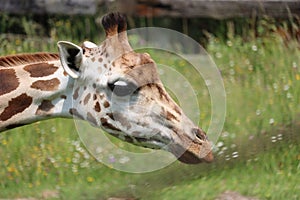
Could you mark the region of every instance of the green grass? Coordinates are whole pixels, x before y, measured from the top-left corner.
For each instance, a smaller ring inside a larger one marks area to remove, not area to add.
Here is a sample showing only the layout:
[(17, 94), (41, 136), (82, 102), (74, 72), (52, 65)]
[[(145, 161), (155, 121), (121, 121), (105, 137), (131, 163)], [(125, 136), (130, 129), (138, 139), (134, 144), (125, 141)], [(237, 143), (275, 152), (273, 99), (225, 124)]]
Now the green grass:
[[(211, 164), (205, 164), (190, 166), (177, 162), (161, 170), (144, 174), (133, 174), (117, 171), (99, 163), (89, 154), (81, 143), (72, 120), (62, 119), (55, 119), (41, 122), (5, 132), (0, 134), (0, 198), (43, 197), (43, 191), (49, 190), (58, 192), (61, 199), (105, 199), (111, 196), (134, 197), (141, 199), (213, 199), (221, 193), (227, 190), (236, 191), (244, 195), (257, 197), (261, 199), (299, 199), (300, 157), (300, 102), (300, 55), (299, 44), (293, 40), (287, 44), (273, 31), (262, 37), (245, 39), (239, 36), (232, 36), (227, 40), (216, 38), (211, 35), (207, 45), (207, 49), (221, 71), (225, 84), (227, 96), (227, 115), (222, 135), (218, 140), (216, 152), (216, 161)], [(29, 23), (26, 19), (22, 21), (27, 36), (0, 34), (1, 55), (24, 52), (47, 51), (56, 51), (56, 40), (66, 39), (78, 43), (87, 38), (98, 41), (102, 39), (95, 40), (98, 30), (87, 30), (87, 35), (79, 34), (83, 24), (66, 20), (52, 19), (50, 30), (50, 39), (44, 40), (37, 37), (35, 32), (30, 32)], [(204, 82), (193, 77), (188, 63), (176, 57), (159, 52), (150, 51), (151, 56), (159, 63), (172, 66), (190, 78), (198, 93), (198, 99), (201, 112), (201, 127), (206, 130), (210, 119), (210, 101)], [(122, 146), (126, 146), (123, 142), (116, 141)], [(92, 27), (93, 21), (88, 19)], [(2, 15), (2, 21), (7, 22)]]

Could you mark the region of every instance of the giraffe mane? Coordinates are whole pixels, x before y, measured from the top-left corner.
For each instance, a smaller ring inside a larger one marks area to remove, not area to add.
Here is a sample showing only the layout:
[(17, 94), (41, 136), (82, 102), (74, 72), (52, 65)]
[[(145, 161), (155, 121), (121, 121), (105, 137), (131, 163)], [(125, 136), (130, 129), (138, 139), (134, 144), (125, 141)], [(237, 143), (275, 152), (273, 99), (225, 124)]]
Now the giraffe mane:
[(5, 56), (0, 57), (0, 67), (13, 67), (28, 64), (39, 62), (50, 61), (58, 60), (59, 59), (59, 55), (55, 53), (32, 53), (30, 54), (21, 54)]

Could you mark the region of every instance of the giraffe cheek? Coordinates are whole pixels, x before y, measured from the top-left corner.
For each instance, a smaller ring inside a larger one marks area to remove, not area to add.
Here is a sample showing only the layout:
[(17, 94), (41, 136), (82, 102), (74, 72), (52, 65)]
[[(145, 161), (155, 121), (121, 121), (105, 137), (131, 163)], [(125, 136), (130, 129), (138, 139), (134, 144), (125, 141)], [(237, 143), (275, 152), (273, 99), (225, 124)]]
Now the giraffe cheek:
[(117, 120), (121, 125), (123, 127), (127, 129), (128, 130), (132, 128), (131, 124), (130, 123), (124, 115), (118, 112), (114, 112), (116, 113), (113, 113), (113, 116), (116, 122)]
[(88, 120), (91, 124), (95, 125), (98, 125), (96, 118), (89, 112), (87, 114), (87, 122)]

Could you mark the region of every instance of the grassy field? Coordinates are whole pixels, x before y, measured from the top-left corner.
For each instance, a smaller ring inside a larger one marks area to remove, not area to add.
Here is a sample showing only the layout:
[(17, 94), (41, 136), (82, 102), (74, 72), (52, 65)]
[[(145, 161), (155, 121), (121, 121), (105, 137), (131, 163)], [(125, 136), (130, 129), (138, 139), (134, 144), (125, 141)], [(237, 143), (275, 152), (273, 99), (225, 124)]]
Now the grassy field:
[[(255, 197), (262, 199), (300, 199), (300, 117), (300, 45), (293, 39), (287, 41), (274, 31), (267, 31), (261, 26), (259, 38), (249, 35), (246, 39), (228, 30), (226, 39), (208, 35), (207, 50), (214, 60), (222, 73), (227, 93), (227, 115), (222, 135), (216, 145), (216, 159), (215, 163), (189, 166), (178, 162), (158, 171), (144, 174), (133, 174), (117, 171), (99, 163), (90, 155), (81, 143), (75, 129), (73, 120), (61, 119), (48, 120), (5, 132), (0, 134), (0, 198), (7, 198), (12, 199), (30, 197), (41, 199), (45, 198), (72, 199), (106, 199), (111, 196), (132, 197), (140, 199), (214, 199), (219, 195), (228, 190), (237, 192), (243, 195)], [(103, 37), (103, 31), (99, 31), (90, 19), (81, 22), (57, 19), (53, 19), (49, 28), (49, 37), (40, 39), (37, 35), (43, 29), (26, 18), (22, 19), (21, 26), (24, 33), (20, 35), (4, 34), (5, 25), (9, 29), (8, 21), (14, 23), (14, 19), (7, 16), (1, 16), (2, 26), (0, 37), (0, 55), (4, 55), (24, 52), (47, 51), (56, 51), (56, 40), (68, 40), (78, 43), (88, 39), (99, 43)], [(198, 98), (201, 111), (201, 125), (206, 131), (210, 118), (209, 96), (203, 82), (194, 82), (199, 88)], [(189, 64), (175, 57), (150, 51), (156, 62), (172, 66), (183, 73), (188, 73)], [(86, 33), (81, 33), (82, 28)]]

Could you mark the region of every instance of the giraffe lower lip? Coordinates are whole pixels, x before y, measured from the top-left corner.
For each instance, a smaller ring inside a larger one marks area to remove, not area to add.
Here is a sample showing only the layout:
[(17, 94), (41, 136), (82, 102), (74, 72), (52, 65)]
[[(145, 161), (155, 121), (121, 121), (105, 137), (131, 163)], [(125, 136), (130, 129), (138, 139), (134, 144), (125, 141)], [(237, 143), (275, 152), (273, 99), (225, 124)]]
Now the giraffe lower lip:
[(193, 153), (186, 151), (179, 157), (178, 156), (178, 160), (184, 163), (189, 164), (198, 164), (204, 162), (208, 162), (208, 163), (213, 161), (213, 157), (209, 156), (208, 156), (204, 158), (200, 158), (196, 157)]
[(202, 145), (201, 145), (197, 143), (192, 143), (185, 147), (183, 144), (183, 146), (179, 144), (173, 144), (169, 146), (169, 151), (176, 156), (179, 161), (188, 164), (198, 164), (204, 162), (209, 163), (213, 161), (214, 157), (210, 148), (209, 143), (202, 143)]

